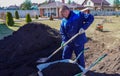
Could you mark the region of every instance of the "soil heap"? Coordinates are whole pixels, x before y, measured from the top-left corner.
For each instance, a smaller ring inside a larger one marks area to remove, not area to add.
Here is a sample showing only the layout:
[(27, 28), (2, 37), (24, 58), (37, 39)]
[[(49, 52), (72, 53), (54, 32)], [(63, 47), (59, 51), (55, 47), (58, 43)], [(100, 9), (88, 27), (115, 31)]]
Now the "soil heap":
[[(0, 76), (33, 76), (38, 75), (35, 73), (39, 70), (36, 67), (37, 63), (36, 62), (39, 58), (43, 57), (47, 57), (48, 56), (60, 46), (61, 39), (59, 33), (59, 31), (55, 30), (44, 24), (40, 23), (29, 23), (27, 24), (26, 24), (17, 31), (13, 32), (13, 34), (8, 36), (1, 40), (0, 41)], [(61, 52), (63, 51), (60, 51), (51, 58), (50, 61), (58, 60), (61, 59)]]

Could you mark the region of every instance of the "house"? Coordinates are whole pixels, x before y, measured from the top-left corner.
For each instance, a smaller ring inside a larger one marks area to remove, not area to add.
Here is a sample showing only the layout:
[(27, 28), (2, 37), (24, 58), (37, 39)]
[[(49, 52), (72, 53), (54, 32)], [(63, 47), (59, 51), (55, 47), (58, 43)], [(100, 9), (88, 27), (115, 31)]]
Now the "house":
[(93, 8), (95, 10), (113, 10), (113, 7), (110, 6), (110, 3), (105, 0), (86, 0), (81, 4), (85, 7)]
[(74, 4), (70, 4), (64, 3), (64, 0), (62, 0), (62, 2), (57, 1), (53, 0), (50, 0), (48, 3), (40, 5), (39, 8), (40, 12), (40, 16), (43, 17), (50, 17), (51, 15), (55, 18), (59, 18), (60, 17), (59, 10), (62, 5), (66, 5), (67, 6), (71, 9), (79, 9), (80, 10), (84, 8), (84, 7), (78, 4), (72, 3)]
[(20, 9), (19, 6), (13, 5), (11, 5), (6, 9), (11, 10), (16, 10)]

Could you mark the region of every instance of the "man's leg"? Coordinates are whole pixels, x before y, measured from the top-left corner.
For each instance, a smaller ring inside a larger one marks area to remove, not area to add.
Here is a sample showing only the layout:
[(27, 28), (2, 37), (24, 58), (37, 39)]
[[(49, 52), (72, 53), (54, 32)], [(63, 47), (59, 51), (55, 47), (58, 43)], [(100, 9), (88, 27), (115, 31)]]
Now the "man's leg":
[(74, 49), (70, 46), (66, 45), (64, 48), (62, 56), (62, 59), (71, 59), (72, 54), (73, 50)]
[[(85, 64), (84, 53), (82, 53), (78, 60), (78, 64), (85, 68)], [(78, 46), (74, 48), (74, 53), (75, 51), (76, 56), (79, 56), (77, 55), (81, 53), (80, 52), (84, 50), (84, 45), (80, 45), (82, 46)]]

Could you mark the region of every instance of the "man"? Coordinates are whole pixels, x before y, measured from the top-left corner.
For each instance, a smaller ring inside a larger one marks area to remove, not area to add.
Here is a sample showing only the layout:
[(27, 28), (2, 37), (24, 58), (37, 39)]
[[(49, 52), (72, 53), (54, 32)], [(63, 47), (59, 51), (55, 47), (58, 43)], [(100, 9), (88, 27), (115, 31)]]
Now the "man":
[[(59, 13), (60, 11), (60, 13), (63, 18), (62, 20), (60, 29), (60, 33), (62, 37), (62, 42), (61, 46), (63, 44), (67, 41), (73, 36), (77, 33), (78, 33), (80, 29), (85, 30), (89, 27), (92, 22), (93, 22), (94, 18), (91, 14), (86, 14), (82, 12), (78, 11), (80, 12), (75, 12), (70, 10), (67, 6), (66, 7), (65, 5), (61, 7)], [(82, 34), (77, 37), (67, 45), (65, 46), (63, 51), (62, 58), (63, 59), (70, 59), (72, 55), (73, 51), (74, 51), (77, 57), (79, 53), (83, 50), (84, 50), (84, 45), (87, 41), (87, 39), (85, 33)], [(78, 64), (85, 68), (84, 54), (82, 54), (78, 60)]]

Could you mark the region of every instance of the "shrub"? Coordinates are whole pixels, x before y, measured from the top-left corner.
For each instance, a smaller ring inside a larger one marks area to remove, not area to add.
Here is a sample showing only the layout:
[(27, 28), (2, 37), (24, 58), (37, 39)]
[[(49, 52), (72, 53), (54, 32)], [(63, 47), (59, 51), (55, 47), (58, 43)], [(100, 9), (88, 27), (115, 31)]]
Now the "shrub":
[(31, 16), (30, 18), (30, 14), (27, 14), (26, 17), (26, 22), (28, 23), (32, 21)]
[(18, 19), (19, 19), (19, 16), (18, 11), (15, 11), (15, 18)]
[(36, 14), (35, 19), (38, 19), (38, 15), (37, 16)]
[(51, 14), (49, 20), (53, 20), (53, 16)]
[(14, 21), (11, 13), (9, 12), (7, 12), (6, 17), (6, 24), (9, 26), (13, 26), (14, 25)]

